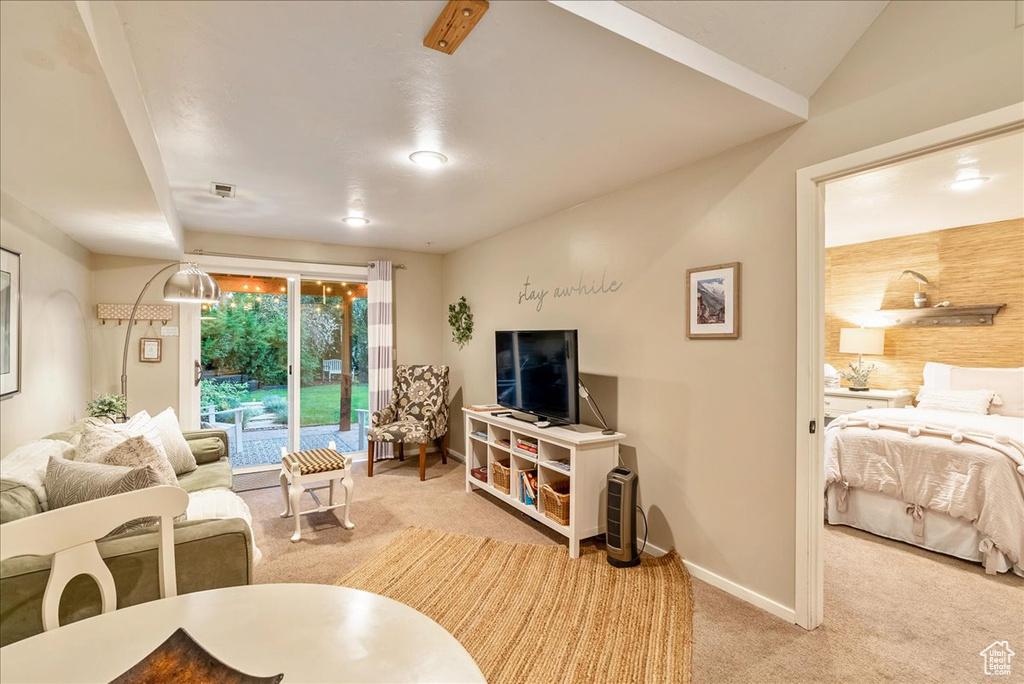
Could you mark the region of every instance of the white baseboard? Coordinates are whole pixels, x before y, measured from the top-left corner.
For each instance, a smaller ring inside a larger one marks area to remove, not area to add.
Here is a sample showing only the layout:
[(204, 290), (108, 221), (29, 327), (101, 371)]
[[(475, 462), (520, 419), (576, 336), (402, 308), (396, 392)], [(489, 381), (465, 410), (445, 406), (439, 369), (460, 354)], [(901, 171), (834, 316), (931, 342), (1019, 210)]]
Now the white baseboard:
[[(772, 614), (792, 624), (796, 624), (796, 618), (795, 609), (787, 607), (702, 567), (684, 559), (684, 564), (691, 576), (707, 583), (725, 592)], [(654, 556), (663, 556), (668, 551), (648, 542), (644, 552)]]
[(464, 454), (461, 453), (449, 448), (448, 452), (448, 456), (454, 460), (464, 464), (466, 460)]

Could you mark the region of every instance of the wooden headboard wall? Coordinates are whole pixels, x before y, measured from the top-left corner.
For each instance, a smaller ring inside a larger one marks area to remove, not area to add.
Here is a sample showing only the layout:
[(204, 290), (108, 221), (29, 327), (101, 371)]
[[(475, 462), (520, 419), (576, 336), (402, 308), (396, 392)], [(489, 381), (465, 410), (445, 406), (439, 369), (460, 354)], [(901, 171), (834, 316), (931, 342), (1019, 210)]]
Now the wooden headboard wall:
[(974, 225), (826, 249), (826, 361), (842, 371), (857, 356), (838, 353), (840, 328), (878, 325), (877, 309), (910, 309), (917, 284), (909, 278), (897, 279), (903, 270), (910, 269), (924, 274), (932, 284), (925, 286), (931, 306), (947, 299), (953, 305), (1007, 304), (990, 326), (928, 328), (886, 327), (885, 356), (864, 358), (878, 367), (870, 382), (874, 388), (916, 390), (922, 382), (922, 367), (927, 360), (974, 367), (1024, 367), (1024, 218), (993, 223)]

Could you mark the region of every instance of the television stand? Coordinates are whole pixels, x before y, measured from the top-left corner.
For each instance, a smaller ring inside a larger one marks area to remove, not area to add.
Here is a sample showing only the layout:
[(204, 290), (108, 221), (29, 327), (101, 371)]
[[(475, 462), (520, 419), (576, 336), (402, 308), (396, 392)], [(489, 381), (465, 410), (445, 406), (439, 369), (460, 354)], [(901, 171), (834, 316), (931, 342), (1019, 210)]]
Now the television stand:
[[(479, 489), (508, 506), (512, 510), (523, 513), (567, 538), (570, 558), (579, 558), (581, 540), (603, 534), (606, 529), (606, 485), (608, 472), (618, 464), (618, 443), (627, 436), (621, 433), (603, 434), (600, 428), (585, 425), (557, 426), (542, 429), (527, 421), (463, 409), (465, 425), (465, 475), (467, 492)], [(547, 485), (563, 491), (567, 483), (569, 496), (569, 523), (565, 525), (545, 515), (543, 496), (538, 495), (533, 503), (525, 503), (518, 486), (520, 471), (532, 471), (536, 473), (538, 488)], [(496, 463), (507, 474), (510, 486), (508, 494), (495, 485)], [(535, 453), (516, 448), (518, 437), (526, 437), (537, 444)], [(478, 479), (472, 475), (472, 470), (486, 467), (486, 481)]]

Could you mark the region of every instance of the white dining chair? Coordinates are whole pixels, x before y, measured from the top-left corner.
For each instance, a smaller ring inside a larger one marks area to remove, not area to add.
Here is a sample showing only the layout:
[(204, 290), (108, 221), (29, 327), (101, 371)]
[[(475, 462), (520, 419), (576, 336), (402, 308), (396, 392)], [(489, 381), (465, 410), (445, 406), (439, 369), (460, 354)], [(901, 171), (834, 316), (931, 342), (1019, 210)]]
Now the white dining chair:
[(116, 609), (116, 590), (112, 574), (102, 559), (96, 542), (124, 523), (140, 518), (158, 517), (160, 532), (158, 556), (160, 598), (176, 596), (174, 518), (186, 510), (189, 500), (187, 492), (176, 486), (158, 486), (102, 498), (49, 511), (6, 523), (0, 527), (0, 561), (17, 556), (53, 556), (51, 570), (43, 598), (42, 617), (45, 632), (59, 627), (59, 606), (61, 597), (68, 583), (77, 576), (84, 574), (92, 577), (99, 587), (103, 614)]

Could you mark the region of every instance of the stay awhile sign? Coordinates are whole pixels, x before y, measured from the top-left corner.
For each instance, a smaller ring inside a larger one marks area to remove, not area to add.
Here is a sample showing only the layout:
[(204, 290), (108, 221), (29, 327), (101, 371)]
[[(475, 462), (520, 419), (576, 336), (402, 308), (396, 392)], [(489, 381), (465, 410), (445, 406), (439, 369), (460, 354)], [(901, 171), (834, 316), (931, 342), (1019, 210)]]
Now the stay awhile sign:
[(607, 266), (602, 270), (602, 276), (599, 282), (595, 278), (585, 282), (584, 270), (581, 270), (578, 281), (574, 284), (567, 286), (556, 286), (551, 289), (542, 287), (538, 289), (531, 281), (528, 274), (518, 295), (518, 304), (534, 303), (537, 312), (542, 310), (546, 299), (549, 295), (557, 299), (586, 295), (599, 295), (617, 292), (623, 286), (623, 282), (615, 280), (607, 281)]

